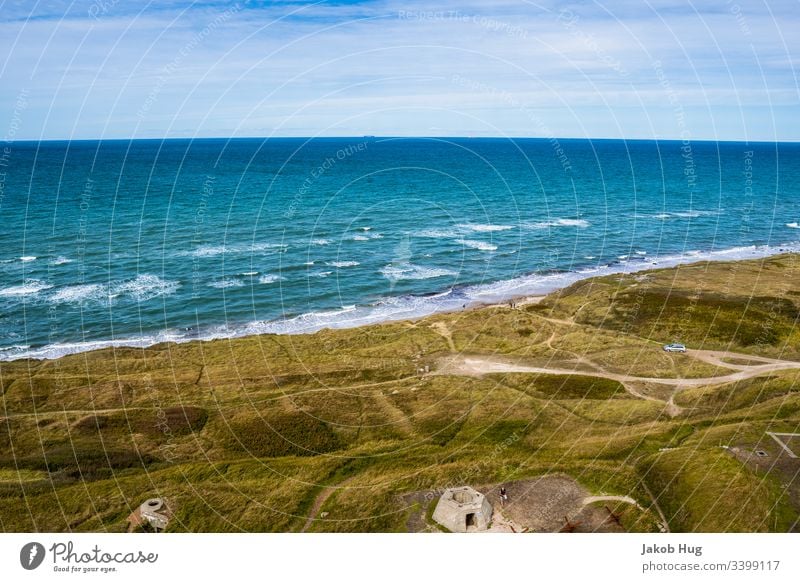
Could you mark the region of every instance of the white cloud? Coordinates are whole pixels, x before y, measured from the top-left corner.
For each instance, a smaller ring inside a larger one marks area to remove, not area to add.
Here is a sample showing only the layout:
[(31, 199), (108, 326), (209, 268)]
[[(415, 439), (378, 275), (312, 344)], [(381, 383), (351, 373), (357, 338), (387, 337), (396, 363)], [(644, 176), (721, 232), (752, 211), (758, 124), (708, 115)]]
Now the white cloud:
[[(618, 0), (610, 4), (577, 4), (562, 12), (564, 4), (504, 0), (490, 3), (469, 0), (445, 3), (380, 1), (348, 4), (247, 3), (208, 33), (207, 28), (230, 4), (159, 3), (158, 11), (137, 12), (127, 3), (112, 4), (94, 19), (88, 15), (95, 3), (79, 1), (69, 10), (52, 4), (28, 21), (21, 12), (5, 12), (0, 22), (0, 54), (6, 55), (0, 73), (5, 90), (0, 97), (0, 124), (22, 87), (31, 91), (20, 132), (31, 138), (220, 135), (375, 133), (427, 135), (431, 133), (535, 135), (537, 130), (530, 122), (532, 110), (548, 118), (549, 130), (558, 135), (627, 137), (678, 136), (663, 80), (688, 114), (694, 136), (725, 139), (797, 139), (799, 122), (790, 112), (798, 97), (795, 56), (800, 46), (794, 32), (800, 25), (790, 3), (770, 3), (773, 14), (747, 6), (734, 14), (728, 4), (710, 7), (673, 0), (658, 1)], [(659, 60), (664, 79), (658, 79), (653, 62)]]

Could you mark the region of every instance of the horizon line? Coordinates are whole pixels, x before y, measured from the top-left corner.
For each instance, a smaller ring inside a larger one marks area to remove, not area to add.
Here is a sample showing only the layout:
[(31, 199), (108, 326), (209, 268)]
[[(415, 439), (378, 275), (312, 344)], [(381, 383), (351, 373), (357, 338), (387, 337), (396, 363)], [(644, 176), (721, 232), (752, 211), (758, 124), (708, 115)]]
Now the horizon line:
[(591, 141), (622, 141), (627, 142), (636, 141), (659, 142), (715, 143), (731, 143), (754, 144), (762, 143), (777, 144), (800, 144), (800, 138), (789, 140), (785, 139), (775, 140), (756, 139), (752, 140), (744, 139), (729, 139), (699, 138), (693, 139), (658, 137), (649, 138), (599, 137), (545, 136), (487, 136), (453, 135), (427, 136), (377, 135), (365, 134), (363, 135), (317, 136), (234, 136), (170, 137), (130, 137), (108, 138), (56, 138), (3, 140), (5, 144), (34, 144), (64, 142), (99, 142), (170, 141), (233, 140), (259, 140), (282, 139), (300, 140), (337, 139), (374, 139), (379, 140), (402, 139), (437, 140), (461, 139), (480, 140), (538, 140), (547, 141), (558, 140)]

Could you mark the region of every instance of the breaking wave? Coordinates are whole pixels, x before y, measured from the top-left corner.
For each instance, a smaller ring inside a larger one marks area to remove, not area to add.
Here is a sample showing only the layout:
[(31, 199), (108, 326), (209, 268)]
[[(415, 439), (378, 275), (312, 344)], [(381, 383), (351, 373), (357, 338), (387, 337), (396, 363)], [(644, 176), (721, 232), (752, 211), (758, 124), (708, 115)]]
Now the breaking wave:
[[(518, 296), (543, 295), (590, 277), (646, 271), (706, 260), (722, 260), (727, 261), (760, 258), (779, 253), (800, 251), (800, 242), (779, 246), (745, 246), (712, 251), (693, 250), (678, 254), (653, 257), (640, 255), (632, 259), (557, 273), (533, 273), (512, 279), (485, 284), (454, 287), (429, 295), (406, 295), (383, 297), (368, 305), (346, 305), (339, 308), (312, 312), (268, 321), (253, 321), (235, 325), (217, 326), (191, 332), (168, 330), (139, 337), (102, 341), (59, 343), (36, 347), (21, 344), (0, 350), (0, 360), (14, 360), (22, 358), (51, 359), (68, 354), (108, 347), (144, 347), (163, 342), (182, 342), (228, 338), (267, 333), (280, 334), (310, 333), (326, 328), (350, 328), (382, 322), (416, 318), (438, 313), (459, 310), (470, 305), (502, 302)], [(388, 279), (393, 280), (432, 278), (457, 275), (450, 270), (403, 263), (386, 265), (380, 272)], [(85, 298), (105, 291), (101, 285), (85, 285), (59, 290), (56, 295)], [(161, 290), (170, 287), (162, 282), (155, 286)], [(332, 272), (324, 272), (316, 276), (328, 275)]]
[(31, 279), (25, 281), (23, 284), (0, 289), (0, 296), (5, 297), (18, 297), (38, 294), (42, 291), (52, 288), (53, 286), (38, 280)]
[(118, 281), (107, 284), (82, 284), (63, 287), (55, 291), (49, 298), (50, 303), (112, 302), (119, 299), (124, 299), (142, 302), (158, 297), (174, 294), (180, 286), (178, 282), (165, 280), (155, 275), (144, 274), (131, 279)]

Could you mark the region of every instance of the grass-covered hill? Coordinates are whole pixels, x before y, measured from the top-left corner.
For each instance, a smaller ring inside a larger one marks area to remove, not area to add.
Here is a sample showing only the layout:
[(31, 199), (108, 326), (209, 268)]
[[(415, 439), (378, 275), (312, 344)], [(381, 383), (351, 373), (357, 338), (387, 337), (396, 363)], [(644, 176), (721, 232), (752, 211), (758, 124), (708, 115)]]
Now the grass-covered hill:
[[(800, 370), (782, 369), (736, 381), (686, 387), (643, 380), (619, 382), (607, 374), (652, 379), (708, 378), (736, 371), (712, 360), (662, 352), (661, 343), (683, 340), (690, 348), (736, 352), (722, 363), (757, 366), (756, 356), (800, 362), (800, 258), (792, 254), (757, 261), (710, 263), (588, 280), (519, 308), (489, 307), (406, 322), (296, 336), (264, 336), (133, 349), (100, 350), (51, 361), (0, 362), (0, 531), (126, 531), (128, 514), (149, 496), (166, 496), (175, 514), (167, 531), (407, 531), (431, 513), (428, 492), (457, 483), (483, 488), (550, 475), (568, 477), (593, 495), (629, 496), (638, 503), (619, 510), (624, 530), (657, 531), (663, 518), (671, 531), (800, 531), (800, 460), (790, 458), (766, 432), (800, 432)], [(568, 375), (537, 373), (463, 374), (448, 362), (466, 355), (574, 372)]]

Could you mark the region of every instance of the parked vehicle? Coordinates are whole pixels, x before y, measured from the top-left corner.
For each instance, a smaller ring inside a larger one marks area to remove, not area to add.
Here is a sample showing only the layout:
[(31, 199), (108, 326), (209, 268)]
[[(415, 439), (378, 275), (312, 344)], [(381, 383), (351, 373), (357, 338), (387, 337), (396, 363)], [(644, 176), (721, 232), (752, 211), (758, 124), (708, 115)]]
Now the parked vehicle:
[(673, 343), (669, 344), (663, 346), (664, 351), (669, 352), (681, 353), (685, 353), (687, 350), (686, 345), (677, 343)]

